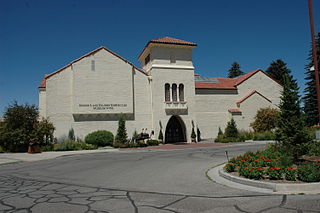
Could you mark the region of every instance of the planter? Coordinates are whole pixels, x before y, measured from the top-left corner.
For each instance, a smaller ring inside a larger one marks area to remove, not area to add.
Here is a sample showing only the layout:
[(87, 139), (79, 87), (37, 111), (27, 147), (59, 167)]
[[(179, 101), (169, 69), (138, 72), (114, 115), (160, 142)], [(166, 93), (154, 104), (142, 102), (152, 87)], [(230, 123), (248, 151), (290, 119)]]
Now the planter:
[(40, 145), (38, 144), (29, 144), (28, 151), (29, 154), (41, 153)]

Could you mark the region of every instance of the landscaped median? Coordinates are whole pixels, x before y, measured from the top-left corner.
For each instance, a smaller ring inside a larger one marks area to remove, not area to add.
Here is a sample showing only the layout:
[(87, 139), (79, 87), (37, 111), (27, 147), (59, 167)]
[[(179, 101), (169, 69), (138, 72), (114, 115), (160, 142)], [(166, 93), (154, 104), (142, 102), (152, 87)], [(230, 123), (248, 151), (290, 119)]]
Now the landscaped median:
[(302, 193), (307, 194), (315, 194), (320, 193), (320, 182), (314, 182), (308, 183), (298, 182), (292, 183), (294, 182), (281, 183), (261, 181), (249, 179), (238, 176), (233, 175), (224, 171), (224, 167), (225, 165), (221, 166), (219, 166), (218, 171), (219, 176), (233, 182), (240, 184), (257, 188), (266, 189), (272, 190), (274, 192), (288, 194), (298, 194)]
[(219, 167), (217, 171), (220, 176), (230, 181), (249, 186), (267, 189), (277, 192), (284, 193), (320, 193), (320, 161), (318, 156), (304, 156), (297, 160), (293, 160), (291, 156), (275, 150), (274, 145), (270, 145), (267, 149), (253, 153), (254, 152), (249, 152), (231, 159), (225, 164)]

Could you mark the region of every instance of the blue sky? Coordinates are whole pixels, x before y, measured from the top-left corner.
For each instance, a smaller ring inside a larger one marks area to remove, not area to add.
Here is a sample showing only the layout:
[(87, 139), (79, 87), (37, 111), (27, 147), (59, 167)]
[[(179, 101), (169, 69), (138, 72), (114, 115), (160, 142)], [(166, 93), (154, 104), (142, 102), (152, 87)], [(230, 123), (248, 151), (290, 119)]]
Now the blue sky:
[[(245, 73), (258, 68), (265, 70), (273, 60), (280, 58), (287, 62), (302, 90), (304, 86), (304, 68), (310, 47), (310, 36), (307, 0), (240, 0), (183, 1), (167, 0), (158, 1), (88, 0), (0, 0), (0, 115), (1, 117), (7, 105), (15, 99), (20, 103), (38, 104), (38, 86), (42, 77), (46, 74), (55, 71), (75, 59), (101, 46), (105, 46), (137, 65), (140, 66), (137, 57), (144, 46), (151, 39), (167, 36), (198, 43), (198, 47), (194, 51), (194, 58), (195, 72), (205, 76), (216, 77), (226, 77), (227, 71), (233, 61), (237, 61)], [(316, 32), (320, 30), (320, 1), (313, 0)]]

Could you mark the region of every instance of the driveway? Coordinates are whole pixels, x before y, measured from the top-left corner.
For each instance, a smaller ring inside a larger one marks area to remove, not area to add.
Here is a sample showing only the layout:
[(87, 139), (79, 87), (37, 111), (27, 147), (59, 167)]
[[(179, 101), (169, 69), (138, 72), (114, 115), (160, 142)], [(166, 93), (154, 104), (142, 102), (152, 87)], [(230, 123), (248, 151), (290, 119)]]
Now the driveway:
[(0, 166), (0, 212), (108, 212), (212, 212), (320, 212), (320, 195), (273, 195), (236, 189), (214, 183), (206, 177), (206, 171), (210, 168), (226, 161), (225, 150), (232, 156), (238, 155), (248, 150), (256, 150), (264, 147), (264, 144), (238, 144), (230, 146), (208, 147), (174, 150), (134, 150), (67, 156), (35, 162), (27, 162)]

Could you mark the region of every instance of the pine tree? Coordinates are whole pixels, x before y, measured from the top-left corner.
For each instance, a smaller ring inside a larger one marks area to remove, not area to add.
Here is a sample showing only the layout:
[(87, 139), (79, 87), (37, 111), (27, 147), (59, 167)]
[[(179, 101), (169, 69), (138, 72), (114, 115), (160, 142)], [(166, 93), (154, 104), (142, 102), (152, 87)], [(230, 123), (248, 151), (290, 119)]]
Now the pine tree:
[(277, 120), (276, 139), (279, 143), (280, 147), (282, 151), (290, 154), (296, 159), (304, 153), (305, 144), (310, 141), (310, 139), (306, 129), (300, 105), (300, 101), (298, 93), (299, 89), (295, 80), (293, 80), (293, 76), (285, 75), (283, 79), (284, 83), (283, 87), (284, 86), (279, 106), (280, 110), (279, 115)]
[(225, 129), (225, 136), (229, 138), (229, 137), (234, 138), (236, 138), (238, 135), (238, 131), (237, 126), (233, 118), (227, 123), (227, 127)]
[(75, 141), (75, 135), (74, 130), (72, 127), (69, 131), (68, 135), (68, 139), (71, 141)]
[(284, 76), (290, 77), (289, 78), (289, 80), (293, 83), (294, 81), (292, 76), (291, 75), (291, 70), (287, 68), (287, 65), (283, 60), (279, 59), (275, 60), (277, 61), (272, 61), (272, 62), (268, 68), (267, 67), (266, 73), (271, 77), (276, 80), (283, 85), (284, 85)]
[[(306, 73), (305, 71), (306, 77), (304, 78), (307, 82), (306, 83), (306, 87), (304, 90), (304, 95), (302, 99), (304, 104), (303, 111), (304, 109), (306, 120), (306, 124), (309, 126), (315, 125), (319, 123), (317, 100), (316, 86), (315, 77), (314, 71), (310, 70), (313, 65), (312, 53), (312, 49), (309, 54), (309, 64), (305, 66)], [(320, 67), (320, 31), (316, 39), (316, 43), (318, 59), (318, 67)]]
[(240, 66), (237, 62), (233, 62), (230, 69), (228, 71), (228, 78), (234, 78), (240, 76), (244, 74), (245, 73), (240, 70)]
[(125, 125), (125, 120), (122, 114), (121, 115), (118, 122), (118, 127), (117, 134), (115, 140), (117, 142), (123, 144), (127, 143), (127, 133)]

